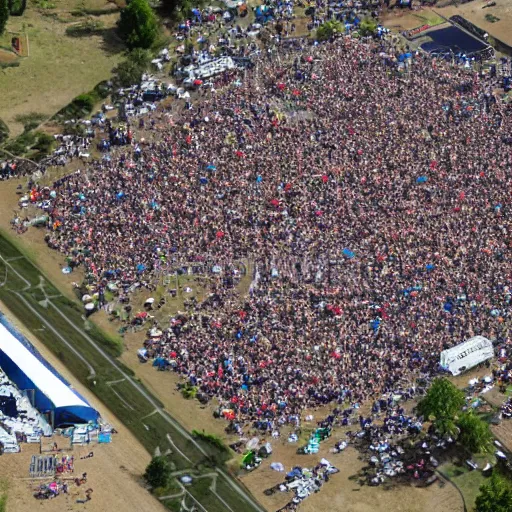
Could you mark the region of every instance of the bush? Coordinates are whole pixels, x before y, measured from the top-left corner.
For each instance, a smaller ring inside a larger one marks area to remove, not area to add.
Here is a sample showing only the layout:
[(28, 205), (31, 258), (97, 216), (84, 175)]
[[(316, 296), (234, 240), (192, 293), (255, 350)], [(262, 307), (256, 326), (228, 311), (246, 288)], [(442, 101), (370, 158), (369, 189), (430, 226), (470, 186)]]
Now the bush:
[(52, 150), (55, 144), (55, 139), (50, 135), (46, 133), (42, 132), (36, 132), (35, 135), (37, 137), (37, 141), (32, 148), (35, 149), (40, 153), (40, 156), (45, 156), (49, 154)]
[(5, 144), (5, 149), (11, 153), (17, 156), (21, 156), (27, 152), (36, 142), (36, 135), (32, 132), (26, 132), (13, 139), (8, 141), (6, 145)]
[(341, 22), (337, 21), (327, 21), (318, 27), (316, 34), (316, 39), (319, 41), (325, 41), (330, 39), (336, 34), (341, 34), (344, 32), (344, 28)]
[(0, 35), (4, 34), (5, 29), (9, 16), (9, 9), (8, 0), (0, 0)]
[(193, 386), (188, 382), (181, 388), (181, 392), (184, 398), (188, 399), (195, 398), (199, 389), (195, 386)]
[(93, 110), (95, 102), (95, 98), (90, 94), (82, 94), (78, 96), (72, 101), (77, 108), (85, 110), (90, 113)]
[(24, 12), (26, 8), (27, 0), (10, 0), (9, 5), (10, 15), (15, 16), (21, 16)]
[(152, 488), (166, 487), (169, 482), (171, 473), (172, 472), (170, 464), (166, 457), (162, 456), (158, 456), (153, 458), (147, 467), (144, 476), (144, 478)]
[(377, 30), (377, 22), (370, 18), (366, 18), (361, 21), (361, 22), (358, 28), (358, 30), (361, 36), (371, 36), (375, 34)]
[(110, 95), (111, 91), (111, 87), (107, 81), (103, 81), (99, 83), (94, 87), (93, 92), (97, 97), (98, 99), (102, 100), (106, 98)]
[(120, 87), (127, 87), (140, 83), (142, 75), (147, 69), (149, 65), (151, 57), (149, 51), (138, 48), (131, 51), (127, 54), (126, 60), (122, 62), (114, 69), (116, 85)]
[(493, 437), (488, 424), (472, 412), (463, 413), (456, 424), (460, 429), (460, 435), (458, 440), (461, 445), (466, 448), (472, 453), (478, 453), (487, 452), (492, 449), (492, 445)]
[(43, 114), (35, 112), (30, 112), (32, 113), (18, 115), (14, 118), (17, 122), (23, 124), (24, 128), (24, 131), (29, 131), (33, 129), (38, 127), (42, 122), (46, 120), (47, 116)]
[(131, 0), (127, 7), (122, 10), (118, 26), (120, 35), (130, 49), (139, 48), (149, 49), (155, 41), (158, 31), (158, 26), (155, 14), (147, 2), (147, 0)]
[(510, 481), (504, 476), (495, 470), (494, 470), (489, 482), (480, 487), (481, 494), (476, 497), (476, 512), (510, 512), (512, 509), (512, 486)]
[(7, 140), (9, 135), (9, 129), (8, 127), (2, 119), (0, 119), (0, 144), (1, 144)]
[(192, 430), (192, 434), (197, 438), (213, 446), (221, 452), (226, 453), (230, 452), (228, 447), (227, 447), (219, 436), (213, 434), (209, 434), (195, 430)]

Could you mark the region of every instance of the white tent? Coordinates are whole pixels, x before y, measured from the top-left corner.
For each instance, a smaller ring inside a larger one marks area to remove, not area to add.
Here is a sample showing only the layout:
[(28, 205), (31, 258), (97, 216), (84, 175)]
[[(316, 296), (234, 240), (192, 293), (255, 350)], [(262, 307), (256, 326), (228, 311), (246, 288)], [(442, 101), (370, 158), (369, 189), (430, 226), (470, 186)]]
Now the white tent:
[(483, 336), (475, 336), (456, 346), (446, 350), (441, 353), (440, 363), (442, 367), (450, 371), (453, 375), (457, 375), (473, 367), (490, 358), (494, 357), (494, 349), (491, 341)]
[(7, 329), (4, 325), (0, 324), (0, 366), (10, 380), (21, 390), (34, 390), (33, 398), (35, 407), (41, 412), (53, 411), (55, 427), (62, 424), (85, 423), (97, 420), (99, 414), (83, 399), (72, 389), (70, 385), (62, 380), (32, 352)]

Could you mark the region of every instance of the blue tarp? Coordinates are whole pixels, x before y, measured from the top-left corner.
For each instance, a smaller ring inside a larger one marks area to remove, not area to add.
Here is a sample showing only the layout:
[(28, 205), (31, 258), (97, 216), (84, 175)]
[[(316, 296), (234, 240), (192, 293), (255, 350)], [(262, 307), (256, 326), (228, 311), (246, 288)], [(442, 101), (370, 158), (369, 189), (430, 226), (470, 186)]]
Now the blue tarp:
[(342, 254), (346, 257), (350, 259), (354, 258), (355, 256), (354, 252), (353, 252), (349, 249), (348, 248), (344, 248), (342, 252)]

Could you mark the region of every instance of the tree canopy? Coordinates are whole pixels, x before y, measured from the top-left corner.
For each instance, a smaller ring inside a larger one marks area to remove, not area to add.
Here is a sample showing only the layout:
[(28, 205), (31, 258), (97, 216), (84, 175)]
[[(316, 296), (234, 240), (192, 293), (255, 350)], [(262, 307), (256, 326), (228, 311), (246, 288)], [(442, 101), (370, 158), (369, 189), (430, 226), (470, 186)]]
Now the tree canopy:
[(0, 35), (4, 34), (5, 29), (9, 16), (9, 0), (0, 0)]
[(460, 429), (459, 443), (473, 453), (485, 452), (491, 450), (493, 437), (488, 423), (487, 423), (472, 412), (467, 412), (462, 414), (457, 422), (457, 425)]
[(121, 35), (129, 49), (138, 48), (150, 48), (156, 39), (158, 32), (158, 25), (156, 16), (146, 0), (131, 0), (125, 8), (121, 12), (120, 18), (118, 26), (120, 35)]
[(480, 487), (481, 494), (476, 499), (476, 512), (510, 512), (512, 509), (512, 486), (510, 481), (496, 471), (494, 471), (490, 479), (487, 483)]
[(145, 480), (154, 488), (160, 487), (164, 487), (168, 484), (170, 477), (171, 471), (171, 466), (169, 460), (164, 456), (155, 456), (151, 461), (147, 467), (144, 476)]
[(446, 378), (439, 378), (434, 380), (427, 392), (426, 396), (418, 403), (417, 409), (420, 414), (434, 423), (438, 431), (443, 434), (454, 434), (457, 429), (455, 421), (465, 403), (464, 393), (454, 385)]

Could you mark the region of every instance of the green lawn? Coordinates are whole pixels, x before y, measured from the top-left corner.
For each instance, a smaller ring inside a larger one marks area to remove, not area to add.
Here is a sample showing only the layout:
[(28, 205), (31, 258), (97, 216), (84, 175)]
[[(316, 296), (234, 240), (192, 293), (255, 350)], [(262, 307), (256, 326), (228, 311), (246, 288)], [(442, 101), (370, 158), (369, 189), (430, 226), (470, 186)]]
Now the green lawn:
[[(105, 334), (92, 323), (86, 320), (80, 307), (60, 294), (30, 261), (21, 254), (16, 247), (0, 234), (0, 280), (0, 299), (13, 314), (46, 346), (59, 358), (80, 382), (88, 387), (132, 432), (152, 455), (157, 447), (164, 453), (171, 448), (170, 459), (178, 470), (189, 470), (199, 474), (211, 472), (218, 467), (223, 467), (224, 453), (212, 444), (197, 440), (201, 448), (194, 444), (190, 435), (185, 435), (176, 423), (166, 414), (155, 413), (155, 406), (162, 409), (162, 404), (134, 378), (134, 373), (115, 358), (122, 353), (122, 343), (117, 339)], [(222, 511), (226, 508), (210, 490), (211, 478), (198, 479), (187, 489), (209, 512)], [(235, 512), (261, 510), (254, 502), (248, 503), (224, 481), (223, 477), (218, 477), (217, 491)], [(171, 511), (177, 507), (176, 500), (167, 500), (166, 504)], [(187, 495), (187, 503), (193, 504), (192, 498)], [(70, 344), (79, 354), (74, 353), (66, 343)], [(61, 335), (62, 339), (52, 331), (52, 327)], [(98, 347), (104, 351), (105, 355), (99, 352)]]
[(480, 492), (480, 488), (486, 481), (486, 477), (483, 476), (481, 469), (486, 466), (487, 461), (494, 463), (494, 457), (487, 455), (476, 455), (471, 458), (478, 463), (479, 469), (470, 471), (466, 464), (457, 465), (452, 462), (443, 463), (439, 468), (439, 472), (450, 480), (460, 491), (463, 497), (468, 512), (473, 512), (475, 505), (475, 501)]

